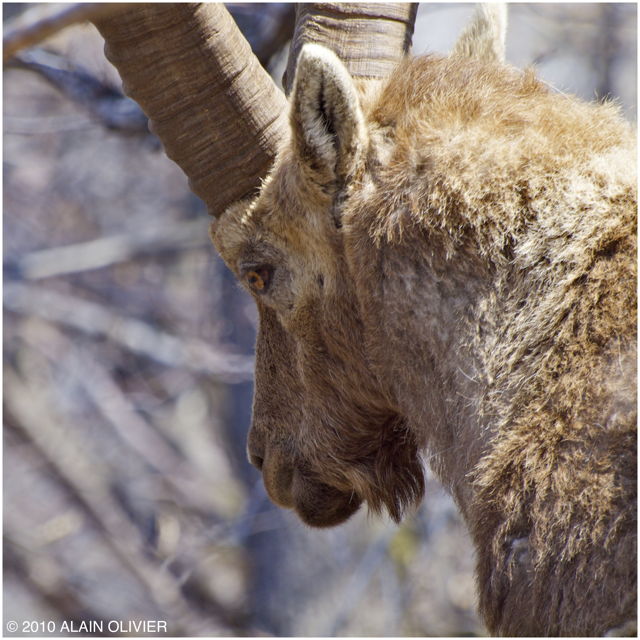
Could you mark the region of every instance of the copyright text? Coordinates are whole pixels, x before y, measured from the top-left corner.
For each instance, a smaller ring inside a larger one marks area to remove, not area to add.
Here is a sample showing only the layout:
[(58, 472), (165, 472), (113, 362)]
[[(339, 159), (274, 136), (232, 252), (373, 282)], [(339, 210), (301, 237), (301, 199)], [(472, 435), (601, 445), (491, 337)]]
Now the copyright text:
[(86, 620), (56, 621), (32, 620), (23, 622), (10, 621), (5, 624), (6, 631), (10, 633), (35, 634), (74, 634), (93, 635), (105, 632), (124, 635), (137, 634), (167, 634), (167, 622), (163, 620)]

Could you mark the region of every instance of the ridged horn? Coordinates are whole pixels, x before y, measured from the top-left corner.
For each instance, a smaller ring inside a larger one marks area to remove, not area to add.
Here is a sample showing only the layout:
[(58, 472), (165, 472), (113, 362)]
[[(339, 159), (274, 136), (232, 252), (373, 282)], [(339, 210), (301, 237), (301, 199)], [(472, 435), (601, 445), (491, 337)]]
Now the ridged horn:
[(418, 5), (414, 3), (306, 3), (297, 5), (296, 24), (283, 84), (288, 95), (292, 87), (298, 57), (303, 44), (310, 42), (323, 45), (333, 50), (341, 59), (353, 77), (381, 78), (388, 76), (410, 48)]
[[(105, 54), (122, 76), (124, 91), (139, 104), (149, 118), (151, 127), (163, 144), (167, 155), (179, 165), (188, 177), (193, 191), (204, 200), (210, 213), (217, 217), (231, 204), (254, 193), (273, 162), (279, 144), (286, 134), (287, 100), (261, 66), (224, 6), (216, 3), (154, 3), (134, 5), (119, 15), (94, 21), (105, 40)], [(291, 85), (299, 52), (304, 42), (316, 42), (334, 50), (355, 77), (383, 77), (388, 75), (410, 47), (417, 5), (406, 3), (299, 4), (285, 81)]]
[(232, 203), (255, 192), (271, 165), (286, 128), (287, 100), (260, 64), (224, 6), (217, 3), (154, 3), (136, 5), (115, 17), (94, 21), (106, 42), (105, 54), (122, 76), (124, 91), (139, 104), (150, 120), (150, 126), (161, 141), (168, 156), (179, 165), (188, 177), (193, 192), (204, 200), (210, 213), (217, 217)]

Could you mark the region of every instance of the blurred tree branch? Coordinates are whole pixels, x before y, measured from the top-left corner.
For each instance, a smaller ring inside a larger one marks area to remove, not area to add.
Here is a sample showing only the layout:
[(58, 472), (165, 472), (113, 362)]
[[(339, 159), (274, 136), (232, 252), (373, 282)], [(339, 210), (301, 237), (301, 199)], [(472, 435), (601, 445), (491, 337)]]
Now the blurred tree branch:
[(204, 629), (215, 630), (219, 625), (194, 613), (175, 580), (158, 566), (147, 556), (141, 532), (134, 525), (113, 495), (107, 480), (110, 476), (96, 458), (88, 456), (89, 449), (80, 442), (56, 419), (55, 412), (42, 395), (38, 395), (12, 371), (5, 370), (5, 402), (12, 419), (13, 426), (19, 430), (50, 467), (58, 481), (74, 498), (77, 505), (103, 535), (105, 543), (146, 588), (153, 597), (159, 607), (173, 622), (172, 635), (199, 635)]
[[(103, 19), (132, 6), (120, 3), (77, 3), (63, 8), (55, 7), (52, 13), (29, 22), (29, 15), (22, 15), (11, 21), (3, 40), (4, 49), (3, 60), (5, 67), (31, 71), (39, 75), (74, 102), (90, 113), (94, 119), (108, 129), (128, 134), (138, 134), (158, 142), (156, 137), (149, 131), (147, 117), (136, 103), (117, 88), (108, 85), (77, 65), (72, 65), (65, 57), (42, 49), (22, 50), (36, 45), (69, 26), (82, 22)], [(251, 45), (262, 65), (266, 68), (270, 60), (290, 40), (295, 18), (295, 4), (273, 3), (256, 12), (255, 7), (231, 3), (229, 10)]]
[(70, 5), (51, 5), (50, 13), (34, 21), (25, 24), (24, 15), (12, 21), (3, 36), (3, 63), (5, 63), (19, 51), (28, 47), (32, 47), (65, 28), (75, 24), (107, 17), (130, 8), (131, 4), (123, 3), (75, 3)]
[(35, 251), (22, 255), (16, 260), (4, 263), (5, 272), (16, 278), (34, 280), (81, 272), (106, 267), (142, 256), (155, 255), (166, 252), (172, 253), (199, 247), (210, 247), (206, 231), (208, 220), (200, 218), (192, 221), (183, 221), (157, 227), (144, 227), (133, 233), (121, 234), (98, 238), (87, 242)]
[(171, 367), (179, 367), (198, 372), (227, 383), (240, 382), (253, 379), (253, 358), (212, 348), (209, 344), (197, 339), (183, 339), (155, 328), (149, 324), (136, 319), (116, 314), (107, 308), (95, 303), (32, 285), (26, 285), (13, 282), (4, 285), (4, 303), (6, 308), (21, 314), (32, 315), (79, 330), (94, 336), (99, 335), (107, 337), (134, 352)]
[(6, 63), (6, 67), (28, 70), (37, 73), (74, 102), (86, 110), (99, 122), (108, 129), (120, 131), (125, 133), (154, 137), (148, 129), (148, 120), (138, 105), (119, 91), (101, 81), (85, 70), (71, 65), (67, 59), (57, 54), (40, 49), (33, 49), (29, 51), (18, 53)]
[(81, 606), (67, 582), (64, 568), (52, 558), (44, 554), (33, 555), (23, 546), (24, 532), (23, 527), (18, 523), (14, 523), (13, 512), (9, 511), (4, 513), (3, 526), (4, 531), (3, 540), (3, 567), (5, 578), (9, 575), (23, 583), (25, 587), (46, 603), (53, 611), (59, 612), (66, 620), (78, 626), (82, 620), (101, 620), (100, 615), (86, 606)]
[(267, 68), (273, 56), (289, 42), (293, 34), (295, 22), (296, 3), (290, 3), (227, 3), (226, 6), (242, 32), (249, 42), (253, 51), (260, 61), (263, 67)]

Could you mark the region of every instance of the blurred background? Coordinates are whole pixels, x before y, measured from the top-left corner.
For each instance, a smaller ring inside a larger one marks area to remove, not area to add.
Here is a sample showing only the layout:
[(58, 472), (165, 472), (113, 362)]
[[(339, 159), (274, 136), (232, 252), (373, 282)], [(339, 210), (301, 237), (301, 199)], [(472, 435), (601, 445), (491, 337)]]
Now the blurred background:
[[(101, 37), (91, 25), (70, 27), (34, 48), (23, 51), (4, 68), (4, 624), (27, 621), (63, 622), (163, 620), (170, 636), (472, 636), (486, 633), (474, 610), (473, 551), (455, 507), (431, 476), (423, 506), (400, 526), (361, 511), (346, 524), (333, 530), (311, 530), (267, 500), (259, 474), (246, 463), (245, 440), (250, 420), (256, 311), (209, 245), (205, 206), (189, 192), (185, 176), (164, 154), (135, 104), (121, 96), (118, 74), (103, 57)], [(519, 67), (535, 64), (541, 76), (557, 89), (587, 98), (616, 98), (628, 119), (636, 120), (636, 4), (512, 4), (507, 43), (507, 60)], [(281, 82), (294, 20), (294, 4), (228, 4), (264, 66)], [(470, 4), (422, 4), (416, 22), (414, 53), (447, 52), (474, 9)], [(57, 10), (57, 4), (2, 4), (5, 31)]]

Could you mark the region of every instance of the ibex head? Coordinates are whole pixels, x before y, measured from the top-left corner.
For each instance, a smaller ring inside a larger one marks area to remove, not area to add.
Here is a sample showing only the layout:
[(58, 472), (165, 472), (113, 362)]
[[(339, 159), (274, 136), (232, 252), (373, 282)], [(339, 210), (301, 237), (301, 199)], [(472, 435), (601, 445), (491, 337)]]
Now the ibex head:
[[(418, 443), (408, 430), (387, 385), (381, 383), (370, 355), (363, 314), (346, 245), (359, 242), (350, 236), (349, 203), (355, 194), (370, 187), (385, 151), (385, 131), (370, 117), (368, 97), (371, 92), (356, 84), (338, 57), (326, 48), (310, 43), (301, 50), (290, 105), (290, 139), (283, 145), (275, 165), (256, 200), (230, 208), (212, 228), (212, 239), (223, 258), (255, 299), (260, 315), (253, 422), (249, 439), (249, 459), (262, 470), (267, 491), (276, 504), (293, 508), (308, 525), (329, 526), (347, 519), (365, 500), (375, 511), (384, 507), (398, 520), (405, 508), (422, 498), (424, 483)], [(461, 54), (470, 55), (469, 34), (461, 38)], [(481, 26), (474, 34), (477, 43), (487, 39), (487, 29)], [(502, 49), (484, 47), (487, 58)], [(372, 294), (380, 284), (371, 282)]]
[(368, 362), (363, 323), (345, 251), (343, 204), (364, 179), (370, 146), (359, 94), (347, 70), (334, 54), (321, 46), (306, 45), (301, 54), (290, 106), (291, 140), (284, 147), (257, 201), (230, 209), (212, 229), (213, 240), (218, 250), (256, 301), (260, 314), (253, 423), (249, 440), (249, 454), (253, 463), (262, 470), (267, 491), (276, 504), (294, 508), (307, 524), (329, 527), (348, 518), (365, 499), (374, 510), (384, 506), (398, 519), (406, 506), (421, 497), (424, 486), (417, 446), (394, 407), (394, 402)]

